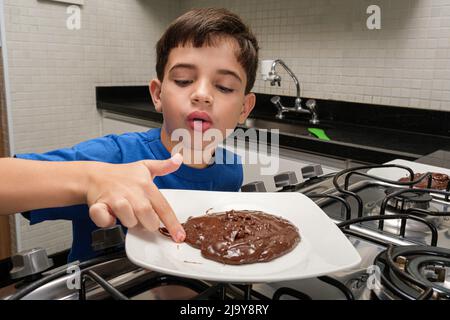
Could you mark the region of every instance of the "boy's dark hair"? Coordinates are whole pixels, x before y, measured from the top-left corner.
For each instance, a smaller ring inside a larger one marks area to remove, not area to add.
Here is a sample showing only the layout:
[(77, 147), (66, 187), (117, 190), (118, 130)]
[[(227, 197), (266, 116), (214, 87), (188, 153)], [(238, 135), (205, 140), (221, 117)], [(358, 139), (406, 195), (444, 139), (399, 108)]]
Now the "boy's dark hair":
[(256, 39), (250, 30), (237, 15), (225, 9), (208, 8), (192, 9), (176, 19), (168, 28), (157, 43), (156, 48), (157, 57), (156, 70), (158, 79), (162, 82), (164, 75), (164, 70), (167, 63), (170, 51), (174, 48), (191, 44), (197, 48), (201, 47), (205, 45), (212, 46), (219, 36), (226, 36), (236, 40), (239, 47), (236, 58), (246, 72), (247, 78), (245, 93), (249, 93), (254, 84), (258, 62), (258, 53), (259, 47)]

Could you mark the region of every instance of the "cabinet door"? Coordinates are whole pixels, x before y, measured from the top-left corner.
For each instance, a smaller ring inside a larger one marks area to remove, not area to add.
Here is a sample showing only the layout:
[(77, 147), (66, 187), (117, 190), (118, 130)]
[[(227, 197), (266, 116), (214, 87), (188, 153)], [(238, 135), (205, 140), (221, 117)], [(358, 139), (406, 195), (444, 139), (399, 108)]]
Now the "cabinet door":
[(147, 131), (152, 128), (156, 128), (161, 127), (160, 123), (147, 120), (143, 120), (126, 116), (116, 114), (108, 113), (104, 113), (102, 119), (102, 135), (115, 134), (120, 134), (128, 132), (143, 132)]
[(9, 216), (0, 216), (0, 260), (4, 259), (10, 256), (11, 254), (10, 232)]

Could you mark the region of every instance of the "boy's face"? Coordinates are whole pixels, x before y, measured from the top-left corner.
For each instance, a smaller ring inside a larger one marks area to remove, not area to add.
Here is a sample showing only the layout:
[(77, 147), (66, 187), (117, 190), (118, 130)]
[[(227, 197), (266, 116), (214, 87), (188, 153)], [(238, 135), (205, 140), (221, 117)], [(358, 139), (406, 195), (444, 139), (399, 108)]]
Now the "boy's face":
[[(236, 59), (235, 52), (238, 48), (234, 40), (225, 39), (224, 41), (218, 41), (215, 46), (195, 48), (191, 46), (178, 47), (171, 50), (165, 69), (163, 82), (155, 79), (150, 82), (150, 90), (156, 110), (163, 113), (164, 121), (161, 136), (170, 152), (172, 146), (179, 141), (173, 142), (167, 141), (175, 129), (185, 128), (193, 137), (194, 130), (205, 133), (212, 128), (220, 130), (224, 139), (227, 129), (234, 129), (238, 123), (243, 123), (255, 105), (255, 95), (251, 93), (245, 95), (245, 89), (247, 80), (245, 71)], [(203, 146), (209, 142), (205, 142)]]

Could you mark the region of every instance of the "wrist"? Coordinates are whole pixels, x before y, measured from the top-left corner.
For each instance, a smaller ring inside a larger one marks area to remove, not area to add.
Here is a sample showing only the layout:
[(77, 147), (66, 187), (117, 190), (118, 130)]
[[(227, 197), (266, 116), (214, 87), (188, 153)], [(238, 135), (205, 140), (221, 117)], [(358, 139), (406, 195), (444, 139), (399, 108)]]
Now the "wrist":
[(75, 192), (78, 199), (84, 204), (88, 204), (89, 200), (88, 195), (89, 190), (89, 186), (92, 185), (96, 171), (95, 166), (96, 162), (86, 161), (82, 162), (82, 166), (79, 167), (81, 172), (75, 175), (76, 178), (75, 183)]

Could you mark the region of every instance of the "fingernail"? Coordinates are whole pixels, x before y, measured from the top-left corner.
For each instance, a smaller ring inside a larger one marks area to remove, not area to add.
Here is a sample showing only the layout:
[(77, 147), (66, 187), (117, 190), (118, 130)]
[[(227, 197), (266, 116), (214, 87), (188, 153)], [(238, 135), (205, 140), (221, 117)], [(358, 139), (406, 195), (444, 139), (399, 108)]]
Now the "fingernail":
[(172, 156), (172, 162), (173, 162), (178, 165), (179, 164), (181, 164), (183, 160), (183, 158), (181, 154), (180, 153), (176, 153), (176, 154)]
[(180, 230), (178, 232), (177, 230), (176, 237), (176, 241), (179, 242), (183, 242), (185, 239), (186, 235), (184, 231)]

